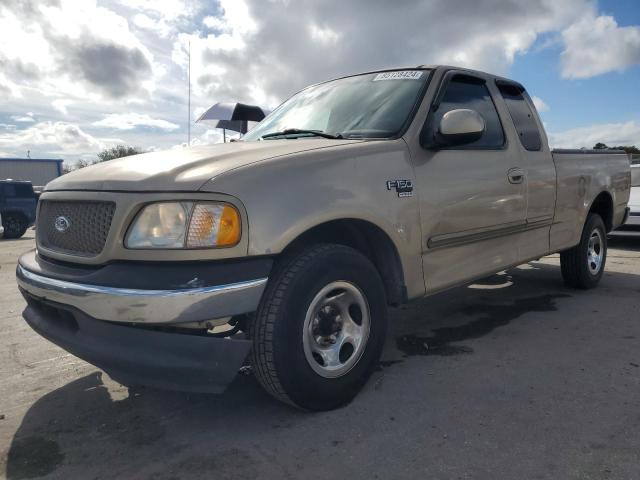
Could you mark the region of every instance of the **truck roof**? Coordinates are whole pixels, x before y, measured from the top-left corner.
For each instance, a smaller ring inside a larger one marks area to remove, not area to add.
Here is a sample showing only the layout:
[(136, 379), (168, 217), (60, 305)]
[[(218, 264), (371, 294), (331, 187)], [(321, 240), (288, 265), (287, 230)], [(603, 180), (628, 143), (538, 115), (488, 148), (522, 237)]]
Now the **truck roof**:
[(489, 79), (493, 79), (504, 82), (513, 86), (519, 88), (524, 91), (525, 89), (523, 85), (518, 82), (506, 77), (489, 73), (484, 71), (478, 70), (457, 66), (445, 65), (441, 64), (437, 65), (424, 64), (412, 68), (420, 68), (438, 70), (446, 71), (451, 70), (466, 72)]
[(351, 74), (331, 79), (308, 86), (313, 86), (342, 78), (346, 78), (354, 76), (381, 72), (405, 70), (426, 69), (434, 70), (445, 72), (450, 70), (454, 70), (485, 78), (487, 80), (494, 80), (503, 85), (518, 89), (523, 93), (526, 89), (522, 84), (514, 80), (508, 78), (478, 70), (463, 67), (440, 64), (422, 64), (422, 65), (402, 67), (394, 67), (379, 69)]

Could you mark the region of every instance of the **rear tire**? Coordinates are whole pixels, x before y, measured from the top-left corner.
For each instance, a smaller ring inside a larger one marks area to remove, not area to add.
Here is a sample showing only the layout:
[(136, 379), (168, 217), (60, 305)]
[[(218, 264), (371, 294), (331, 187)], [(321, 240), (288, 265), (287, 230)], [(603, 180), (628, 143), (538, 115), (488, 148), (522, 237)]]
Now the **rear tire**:
[(372, 263), (355, 249), (340, 245), (326, 244), (313, 246), (285, 258), (275, 267), (257, 313), (251, 332), (253, 342), (252, 361), (256, 378), (266, 391), (279, 400), (306, 410), (328, 410), (350, 402), (366, 382), (380, 358), (386, 334), (387, 318), (385, 290), (378, 272)]
[(18, 215), (12, 214), (8, 214), (2, 217), (2, 222), (4, 229), (4, 239), (17, 239), (22, 237), (26, 231), (28, 227), (27, 223), (24, 218)]
[(597, 286), (604, 272), (607, 253), (607, 238), (605, 225), (599, 214), (588, 214), (583, 230), (580, 243), (576, 246), (560, 253), (562, 275), (566, 285), (573, 288), (584, 289), (590, 289)]

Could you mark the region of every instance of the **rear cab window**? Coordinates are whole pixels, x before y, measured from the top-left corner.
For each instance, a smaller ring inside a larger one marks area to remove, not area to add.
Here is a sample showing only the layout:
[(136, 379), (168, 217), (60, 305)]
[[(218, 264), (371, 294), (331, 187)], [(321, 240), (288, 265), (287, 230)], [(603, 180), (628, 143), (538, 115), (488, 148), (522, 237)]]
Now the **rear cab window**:
[(515, 82), (500, 80), (496, 80), (496, 84), (504, 100), (513, 122), (522, 146), (529, 151), (540, 151), (542, 148), (542, 141), (535, 117), (525, 92), (524, 88)]

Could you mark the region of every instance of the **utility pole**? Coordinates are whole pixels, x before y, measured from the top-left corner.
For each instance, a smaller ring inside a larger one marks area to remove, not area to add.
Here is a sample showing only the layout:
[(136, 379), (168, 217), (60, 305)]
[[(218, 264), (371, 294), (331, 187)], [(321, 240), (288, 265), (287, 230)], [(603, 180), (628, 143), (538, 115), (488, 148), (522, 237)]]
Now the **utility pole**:
[(190, 129), (191, 131), (190, 125), (191, 119), (190, 115), (191, 105), (191, 89), (190, 76), (191, 72), (190, 67), (190, 61), (191, 53), (190, 40), (188, 46), (188, 120), (187, 124), (188, 130), (188, 146), (190, 146), (190, 140), (191, 136)]

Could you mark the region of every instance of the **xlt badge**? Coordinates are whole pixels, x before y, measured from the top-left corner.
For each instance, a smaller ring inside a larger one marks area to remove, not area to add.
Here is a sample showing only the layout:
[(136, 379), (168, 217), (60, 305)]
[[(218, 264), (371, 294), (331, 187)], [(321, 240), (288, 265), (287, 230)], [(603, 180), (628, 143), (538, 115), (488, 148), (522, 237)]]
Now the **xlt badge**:
[(411, 197), (413, 194), (413, 185), (411, 180), (401, 179), (397, 179), (395, 180), (389, 180), (386, 182), (387, 190), (392, 190), (393, 187), (396, 190), (398, 197)]

